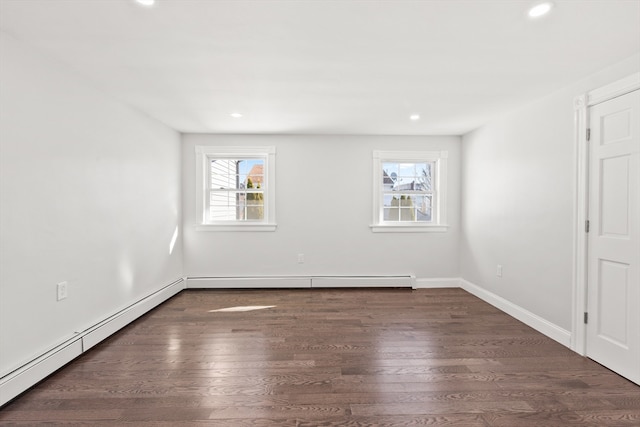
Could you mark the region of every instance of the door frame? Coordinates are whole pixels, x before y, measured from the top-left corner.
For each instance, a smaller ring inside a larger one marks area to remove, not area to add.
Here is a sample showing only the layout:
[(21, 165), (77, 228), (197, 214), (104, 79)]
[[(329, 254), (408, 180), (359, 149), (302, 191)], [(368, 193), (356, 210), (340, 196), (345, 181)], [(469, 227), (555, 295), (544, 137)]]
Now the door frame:
[(587, 312), (587, 302), (588, 290), (587, 286), (588, 272), (588, 240), (585, 228), (588, 217), (589, 193), (589, 143), (587, 139), (587, 132), (589, 128), (589, 111), (590, 107), (631, 92), (640, 89), (640, 71), (607, 85), (587, 92), (574, 98), (574, 171), (576, 181), (574, 203), (574, 222), (573, 291), (571, 349), (586, 357), (587, 343), (586, 336), (587, 330), (583, 314)]

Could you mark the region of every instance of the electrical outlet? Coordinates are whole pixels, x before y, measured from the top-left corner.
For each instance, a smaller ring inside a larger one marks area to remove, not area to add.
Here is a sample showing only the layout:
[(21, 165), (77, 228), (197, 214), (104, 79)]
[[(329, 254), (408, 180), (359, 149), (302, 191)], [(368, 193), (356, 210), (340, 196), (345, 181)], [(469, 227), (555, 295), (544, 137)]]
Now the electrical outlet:
[(60, 301), (67, 298), (67, 291), (68, 285), (66, 281), (57, 284), (57, 300)]
[(299, 253), (297, 257), (297, 261), (299, 264), (303, 264), (304, 262), (304, 254)]
[(502, 277), (502, 265), (497, 265), (496, 273), (497, 277)]

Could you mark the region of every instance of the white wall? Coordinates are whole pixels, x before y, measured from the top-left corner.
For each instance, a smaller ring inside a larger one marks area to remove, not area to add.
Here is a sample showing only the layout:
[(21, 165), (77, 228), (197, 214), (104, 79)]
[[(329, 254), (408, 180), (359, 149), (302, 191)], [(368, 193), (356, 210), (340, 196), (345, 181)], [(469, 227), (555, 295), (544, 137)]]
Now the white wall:
[[(169, 245), (174, 231), (180, 223), (180, 142), (178, 134), (86, 85), (76, 74), (6, 35), (0, 34), (0, 265), (0, 377), (71, 336), (182, 276), (182, 255), (180, 239), (170, 256)], [(56, 302), (56, 282), (68, 281), (68, 299)]]
[[(460, 137), (355, 136), (314, 136), (292, 135), (281, 136), (211, 135), (188, 134), (183, 136), (183, 189), (185, 272), (188, 277), (290, 275), (387, 275), (411, 273), (420, 278), (458, 277)], [(277, 226), (276, 232), (211, 232), (195, 230), (195, 145), (275, 146), (277, 194), (276, 204)], [(448, 210), (450, 229), (445, 233), (373, 233), (368, 226), (372, 223), (372, 150), (448, 150)], [(297, 253), (305, 254), (305, 264), (297, 264)]]
[[(586, 79), (498, 119), (463, 137), (462, 148), (461, 277), (567, 330), (571, 329), (572, 304), (573, 213), (575, 190), (574, 117), (573, 103), (576, 96), (640, 70), (640, 56), (636, 55)], [(496, 264), (503, 265), (503, 278), (496, 277)]]

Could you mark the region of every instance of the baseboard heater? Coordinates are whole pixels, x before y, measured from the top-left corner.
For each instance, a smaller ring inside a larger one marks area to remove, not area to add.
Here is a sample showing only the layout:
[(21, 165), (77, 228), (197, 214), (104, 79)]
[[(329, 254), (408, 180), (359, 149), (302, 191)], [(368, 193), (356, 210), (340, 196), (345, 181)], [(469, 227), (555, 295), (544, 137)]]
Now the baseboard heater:
[(100, 342), (152, 309), (181, 291), (185, 288), (185, 279), (180, 279), (112, 315), (81, 332), (75, 333), (73, 337), (63, 342), (10, 373), (0, 378), (0, 407), (8, 402)]
[(278, 277), (274, 276), (264, 277), (188, 277), (186, 285), (187, 289), (232, 289), (255, 288), (265, 289), (270, 288), (366, 288), (378, 287), (401, 288), (415, 288), (416, 281), (413, 275), (395, 275), (393, 276), (284, 276)]

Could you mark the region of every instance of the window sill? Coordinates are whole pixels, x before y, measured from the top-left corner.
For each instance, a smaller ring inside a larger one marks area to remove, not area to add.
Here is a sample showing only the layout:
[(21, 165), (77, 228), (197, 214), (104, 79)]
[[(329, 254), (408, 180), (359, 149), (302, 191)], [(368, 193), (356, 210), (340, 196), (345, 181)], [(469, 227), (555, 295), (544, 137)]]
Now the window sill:
[(195, 227), (196, 231), (230, 232), (272, 232), (276, 230), (278, 224), (266, 224), (262, 223), (258, 224), (241, 224), (236, 223), (232, 224), (197, 224)]
[(446, 232), (448, 228), (448, 225), (438, 224), (440, 225), (431, 225), (401, 224), (375, 224), (370, 226), (372, 232), (377, 233), (417, 233), (440, 232)]

